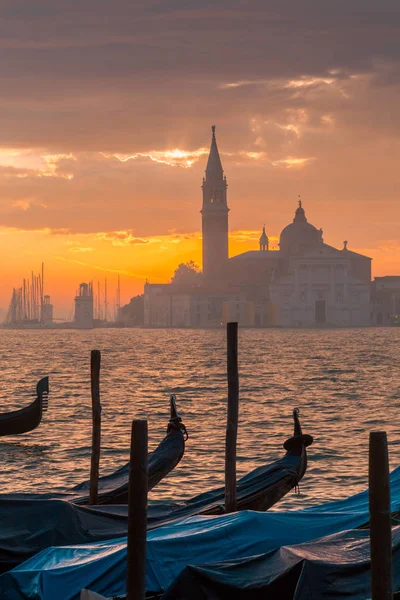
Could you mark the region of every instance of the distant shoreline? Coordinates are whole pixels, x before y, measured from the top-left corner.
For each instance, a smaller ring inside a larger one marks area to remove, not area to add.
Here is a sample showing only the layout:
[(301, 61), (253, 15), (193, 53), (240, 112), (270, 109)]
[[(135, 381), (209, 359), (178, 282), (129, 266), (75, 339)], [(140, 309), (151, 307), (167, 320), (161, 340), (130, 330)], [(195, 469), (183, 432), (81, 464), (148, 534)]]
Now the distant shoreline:
[[(74, 323), (61, 323), (52, 325), (34, 324), (17, 326), (1, 325), (0, 330), (9, 331), (37, 331), (62, 330), (85, 331), (104, 329), (136, 329), (153, 331), (158, 330), (162, 331), (169, 330), (186, 330), (190, 331), (217, 330), (224, 330), (225, 325), (204, 327), (199, 326), (175, 327), (155, 327), (140, 325), (136, 326), (124, 325), (119, 325), (114, 323), (106, 324), (89, 328), (76, 327)], [(262, 327), (243, 325), (239, 325), (240, 329), (255, 330), (263, 331), (270, 330), (298, 330), (302, 331), (307, 330), (331, 330), (362, 329), (369, 329), (396, 328), (396, 325), (376, 325), (376, 324), (360, 326), (352, 326), (348, 325), (342, 326), (325, 324), (316, 326), (312, 326), (284, 327), (280, 326), (268, 327)]]

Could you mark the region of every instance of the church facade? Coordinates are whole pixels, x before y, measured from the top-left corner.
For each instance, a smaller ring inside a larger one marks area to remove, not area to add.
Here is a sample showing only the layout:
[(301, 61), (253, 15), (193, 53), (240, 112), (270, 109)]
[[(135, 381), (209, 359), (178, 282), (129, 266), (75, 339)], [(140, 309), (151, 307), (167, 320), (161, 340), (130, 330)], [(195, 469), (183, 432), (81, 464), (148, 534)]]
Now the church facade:
[(228, 258), (228, 224), (227, 181), (223, 171), (213, 125), (210, 151), (203, 181), (202, 228), (203, 273), (201, 283), (194, 287), (178, 286), (174, 284), (161, 285), (146, 283), (144, 293), (145, 326), (153, 327), (217, 327), (230, 320), (237, 320), (241, 325), (261, 327), (336, 327), (365, 326), (371, 324), (370, 301), (371, 273), (371, 259), (350, 250), (346, 241), (341, 250), (324, 243), (322, 230), (309, 223), (300, 199), (292, 222), (283, 229), (280, 235), (279, 250), (270, 250), (268, 237), (264, 226), (259, 242), (259, 248)]

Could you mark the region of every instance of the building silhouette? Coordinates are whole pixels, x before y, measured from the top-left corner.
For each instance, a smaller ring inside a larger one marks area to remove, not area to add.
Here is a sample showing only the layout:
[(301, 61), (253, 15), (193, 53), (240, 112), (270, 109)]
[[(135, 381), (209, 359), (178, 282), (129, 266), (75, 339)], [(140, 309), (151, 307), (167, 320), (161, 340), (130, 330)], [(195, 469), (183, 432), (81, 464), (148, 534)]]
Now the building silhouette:
[(227, 184), (218, 150), (214, 125), (210, 150), (203, 182), (202, 229), (203, 276), (197, 285), (146, 283), (144, 293), (144, 324), (151, 327), (218, 327), (226, 321), (234, 320), (245, 326), (274, 327), (362, 326), (371, 324), (370, 288), (371, 284), (371, 258), (349, 250), (347, 240), (339, 250), (323, 242), (323, 230), (309, 223), (300, 198), (292, 222), (283, 228), (280, 235), (279, 250), (271, 250), (265, 225), (259, 240), (259, 248), (228, 258), (228, 223)]
[(372, 307), (372, 323), (375, 325), (391, 325), (400, 326), (400, 276), (382, 276), (375, 278), (372, 284), (372, 291), (371, 295)]
[(93, 328), (93, 319), (94, 315), (93, 310), (93, 296), (92, 283), (81, 283), (77, 294), (75, 298), (75, 310), (74, 323), (76, 328), (85, 329), (89, 329)]
[(202, 185), (203, 196), (202, 213), (202, 244), (203, 274), (205, 279), (211, 281), (217, 277), (228, 260), (228, 217), (229, 209), (227, 203), (227, 184), (217, 146), (215, 134), (215, 126), (212, 126), (212, 140), (205, 174)]
[(41, 322), (46, 325), (51, 325), (53, 322), (53, 304), (51, 303), (51, 299), (49, 295), (44, 295), (42, 307), (41, 305)]

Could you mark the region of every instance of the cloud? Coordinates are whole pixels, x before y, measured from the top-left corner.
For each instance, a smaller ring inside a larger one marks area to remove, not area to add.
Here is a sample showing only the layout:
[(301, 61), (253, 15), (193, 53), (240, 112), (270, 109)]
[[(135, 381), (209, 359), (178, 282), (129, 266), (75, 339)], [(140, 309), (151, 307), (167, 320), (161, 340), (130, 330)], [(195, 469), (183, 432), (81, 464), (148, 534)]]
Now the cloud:
[[(254, 243), (254, 249), (257, 249), (260, 236), (262, 229), (262, 225), (259, 230), (247, 231), (248, 230), (239, 231), (232, 231), (229, 238), (236, 242), (241, 243)], [(277, 241), (280, 239), (276, 236), (270, 235), (268, 233), (269, 241)]]
[(84, 253), (93, 252), (94, 248), (90, 246), (82, 246), (81, 242), (78, 240), (67, 240), (66, 244), (68, 247), (68, 252), (71, 253)]
[(69, 235), (71, 232), (71, 230), (66, 228), (45, 228), (44, 231), (52, 235)]
[[(363, 0), (328, 2), (284, 0), (252, 0), (183, 3), (135, 2), (124, 0), (94, 3), (41, 0), (33, 7), (27, 2), (3, 0), (0, 10), (0, 46), (7, 55), (0, 72), (0, 226), (28, 231), (46, 230), (55, 235), (107, 235), (98, 241), (120, 250), (157, 248), (160, 243), (176, 253), (183, 245), (179, 236), (174, 243), (163, 240), (171, 231), (192, 232), (201, 229), (201, 188), (210, 140), (210, 125), (215, 122), (222, 161), (227, 178), (232, 231), (253, 231), (265, 221), (273, 237), (292, 219), (298, 193), (304, 195), (308, 220), (321, 225), (332, 242), (352, 237), (359, 248), (382, 239), (394, 239), (400, 223), (398, 164), (400, 129), (398, 99), (400, 92), (400, 43), (398, 33), (400, 6), (397, 0)], [(96, 246), (83, 237), (82, 248)]]
[(69, 252), (74, 253), (84, 253), (93, 252), (94, 249), (91, 247), (86, 247), (74, 246), (69, 249)]
[(65, 257), (61, 256), (56, 256), (55, 259), (59, 261), (63, 261), (78, 265), (83, 266), (95, 271), (99, 271), (107, 273), (111, 273), (133, 277), (140, 279), (146, 279), (140, 275), (130, 271), (122, 269), (114, 269), (100, 265), (95, 264), (73, 259), (69, 259)]
[(176, 149), (160, 151), (153, 150), (143, 153), (144, 152), (138, 153), (132, 155), (104, 154), (106, 158), (114, 157), (124, 163), (128, 161), (140, 159), (148, 159), (153, 162), (168, 165), (173, 167), (178, 166), (186, 168), (190, 167), (199, 160), (199, 158), (208, 154), (208, 149), (202, 148), (192, 151), (175, 148)]
[(163, 7), (154, 1), (139, 4), (121, 0), (107, 6), (105, 2), (98, 3), (94, 14), (90, 0), (84, 0), (72, 9), (61, 0), (58, 12), (47, 2), (40, 2), (39, 17), (21, 5), (1, 9), (0, 41), (8, 53), (0, 74), (2, 93), (0, 101), (0, 142), (12, 147), (43, 147), (52, 152), (99, 151), (137, 154), (159, 148), (194, 148), (208, 119), (225, 124), (236, 122), (235, 129), (243, 132), (243, 123), (255, 109), (268, 111), (269, 105), (280, 96), (294, 100), (329, 90), (331, 94), (340, 93), (340, 81), (346, 77), (380, 72), (392, 64), (391, 73), (380, 79), (380, 86), (387, 86), (389, 78), (398, 80), (399, 47), (397, 25), (400, 16), (397, 0), (383, 0), (378, 6), (371, 0), (353, 0), (351, 8), (342, 0), (332, 4), (290, 0), (265, 2), (254, 0), (249, 5), (244, 2), (191, 3), (190, 7), (177, 3)]
[(71, 155), (52, 155), (42, 154), (38, 151), (31, 149), (24, 151), (19, 151), (11, 149), (0, 148), (0, 178), (30, 179), (47, 177), (60, 178), (70, 180), (74, 177), (72, 173), (64, 168), (65, 165), (68, 160), (77, 160)]
[(18, 209), (25, 211), (29, 209), (31, 205), (31, 203), (29, 200), (25, 200), (21, 199), (20, 200), (16, 200), (12, 202), (12, 206)]
[(281, 165), (286, 167), (287, 168), (291, 168), (296, 167), (301, 168), (305, 166), (311, 161), (315, 160), (315, 157), (304, 158), (294, 157), (289, 156), (289, 157), (275, 161), (271, 161), (274, 166), (279, 166)]
[(149, 238), (145, 239), (134, 236), (133, 231), (129, 230), (128, 231), (124, 231), (102, 232), (98, 233), (96, 237), (100, 240), (110, 241), (113, 246), (119, 246), (136, 245), (156, 243), (161, 241), (157, 238)]
[(242, 80), (240, 81), (223, 83), (219, 85), (219, 88), (224, 89), (238, 88), (248, 86), (257, 86), (264, 85), (269, 82), (265, 80)]

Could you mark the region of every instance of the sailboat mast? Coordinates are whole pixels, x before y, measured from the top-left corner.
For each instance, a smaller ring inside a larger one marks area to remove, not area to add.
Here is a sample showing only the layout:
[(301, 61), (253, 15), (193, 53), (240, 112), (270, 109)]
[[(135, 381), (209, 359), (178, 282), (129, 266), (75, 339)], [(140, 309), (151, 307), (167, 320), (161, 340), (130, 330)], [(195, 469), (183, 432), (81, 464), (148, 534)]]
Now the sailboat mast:
[(98, 290), (97, 301), (97, 305), (98, 319), (101, 320), (101, 305), (100, 288), (100, 281), (98, 281)]
[(105, 278), (104, 287), (104, 321), (107, 322), (108, 320), (108, 310), (107, 291), (107, 278)]
[(118, 274), (118, 282), (117, 293), (116, 312), (116, 320), (118, 320), (120, 315), (121, 302), (121, 298), (120, 281), (120, 277)]
[(40, 300), (40, 321), (43, 322), (43, 315), (44, 295), (44, 264), (42, 261), (42, 268), (41, 281)]

